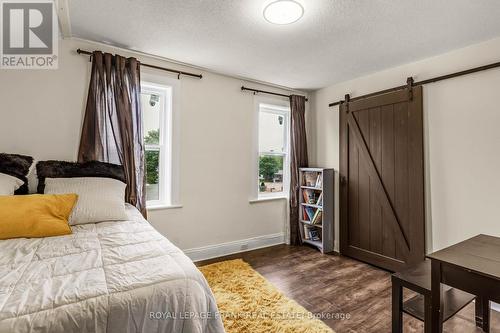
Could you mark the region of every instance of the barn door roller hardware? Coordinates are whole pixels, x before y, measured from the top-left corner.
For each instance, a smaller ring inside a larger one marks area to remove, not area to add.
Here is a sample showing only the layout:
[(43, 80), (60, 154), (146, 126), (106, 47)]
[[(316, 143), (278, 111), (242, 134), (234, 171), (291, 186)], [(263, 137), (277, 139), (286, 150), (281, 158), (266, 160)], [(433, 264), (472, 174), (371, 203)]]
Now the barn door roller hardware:
[(347, 94), (345, 96), (345, 112), (348, 113), (349, 113), (349, 108), (350, 96), (351, 95)]
[(408, 77), (407, 80), (408, 98), (409, 101), (412, 101), (413, 99), (413, 87), (414, 81), (412, 77)]

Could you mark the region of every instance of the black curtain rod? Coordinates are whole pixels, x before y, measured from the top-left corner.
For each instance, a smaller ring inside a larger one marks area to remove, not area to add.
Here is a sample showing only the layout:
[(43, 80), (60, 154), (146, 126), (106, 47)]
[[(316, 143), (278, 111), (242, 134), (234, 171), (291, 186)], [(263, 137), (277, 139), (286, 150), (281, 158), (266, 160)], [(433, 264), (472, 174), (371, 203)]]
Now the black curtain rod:
[[(500, 62), (496, 62), (491, 64), (478, 67), (449, 74), (440, 76), (425, 80), (414, 82), (412, 86), (418, 86), (436, 82), (469, 74), (500, 67)], [(353, 101), (370, 97), (377, 95), (391, 92), (407, 88), (409, 86), (407, 84), (375, 92), (352, 98), (348, 101)], [(329, 107), (335, 106), (340, 104), (344, 102), (344, 100), (340, 100), (329, 104)]]
[[(182, 75), (200, 78), (201, 79), (202, 78), (202, 74), (196, 74), (188, 72), (181, 71), (172, 69), (144, 63), (141, 63), (141, 66), (143, 66), (156, 69), (165, 71), (178, 74), (178, 79)], [(89, 51), (83, 50), (82, 50), (78, 48), (76, 53), (80, 54), (92, 56), (93, 53)]]
[[(285, 97), (289, 98), (291, 95), (282, 94), (278, 93), (261, 90), (256, 89), (248, 88), (244, 86), (242, 86), (241, 89), (243, 91), (251, 91), (255, 93), (263, 93), (268, 94)], [(305, 99), (306, 103), (308, 100), (306, 97)], [(303, 97), (305, 97), (304, 95)]]

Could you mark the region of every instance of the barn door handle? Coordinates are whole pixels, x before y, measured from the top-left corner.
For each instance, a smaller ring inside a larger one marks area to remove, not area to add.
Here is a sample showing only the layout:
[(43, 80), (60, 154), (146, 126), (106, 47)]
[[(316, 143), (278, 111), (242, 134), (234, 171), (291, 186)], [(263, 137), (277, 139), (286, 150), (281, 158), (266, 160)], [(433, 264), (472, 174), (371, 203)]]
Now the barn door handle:
[(346, 185), (347, 181), (346, 177), (345, 176), (341, 176), (340, 179), (342, 185)]

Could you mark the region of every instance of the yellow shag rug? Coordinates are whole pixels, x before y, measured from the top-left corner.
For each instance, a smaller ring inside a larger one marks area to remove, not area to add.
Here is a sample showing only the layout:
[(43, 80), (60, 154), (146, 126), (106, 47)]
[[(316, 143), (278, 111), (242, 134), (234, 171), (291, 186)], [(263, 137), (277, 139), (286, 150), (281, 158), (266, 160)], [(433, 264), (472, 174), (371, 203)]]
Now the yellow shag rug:
[(333, 333), (333, 331), (321, 321), (315, 318), (311, 313), (294, 301), (286, 297), (269, 282), (244, 261), (237, 259), (203, 266), (199, 268), (206, 278), (215, 296), (220, 313), (227, 333)]

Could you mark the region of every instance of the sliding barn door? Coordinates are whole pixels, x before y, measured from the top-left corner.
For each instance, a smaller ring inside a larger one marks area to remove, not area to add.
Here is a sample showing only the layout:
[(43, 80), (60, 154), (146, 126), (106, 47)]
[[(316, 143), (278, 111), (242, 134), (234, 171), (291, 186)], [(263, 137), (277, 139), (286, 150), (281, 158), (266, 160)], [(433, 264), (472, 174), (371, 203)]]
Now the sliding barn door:
[(407, 89), (355, 101), (342, 103), (340, 107), (340, 187), (341, 201), (340, 216), (341, 220), (340, 247), (342, 254), (393, 271), (404, 269), (407, 265), (424, 260), (425, 249), (424, 189), (422, 87), (414, 87), (411, 91)]

